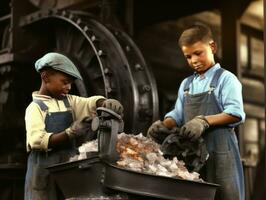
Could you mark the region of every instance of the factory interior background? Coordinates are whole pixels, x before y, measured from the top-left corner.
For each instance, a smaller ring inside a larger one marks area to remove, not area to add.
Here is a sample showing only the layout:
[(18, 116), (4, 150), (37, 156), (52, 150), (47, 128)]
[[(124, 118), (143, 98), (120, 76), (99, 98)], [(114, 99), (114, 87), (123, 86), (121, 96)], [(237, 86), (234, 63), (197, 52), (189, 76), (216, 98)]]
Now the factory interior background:
[[(257, 170), (265, 151), (265, 74), (264, 31), (265, 27), (263, 5), (263, 0), (238, 0), (231, 4), (220, 1), (214, 2), (207, 0), (201, 4), (196, 1), (184, 3), (174, 3), (170, 1), (113, 0), (109, 1), (85, 0), (68, 1), (54, 0), (45, 1), (39, 0), (5, 0), (0, 2), (0, 134), (1, 138), (0, 151), (0, 199), (23, 199), (23, 191), (26, 162), (24, 112), (26, 107), (31, 100), (31, 92), (38, 89), (40, 82), (39, 78), (33, 67), (35, 60), (41, 55), (51, 50), (59, 51), (70, 56), (85, 74), (86, 80), (82, 83), (76, 83), (73, 92), (85, 97), (96, 93), (119, 99), (126, 108), (125, 123), (125, 132), (136, 134), (141, 132), (145, 133), (152, 122), (164, 116), (174, 105), (179, 85), (191, 72), (177, 44), (177, 39), (183, 28), (193, 22), (202, 22), (208, 24), (214, 32), (218, 45), (217, 60), (222, 62), (226, 68), (236, 74), (243, 86), (244, 107), (246, 114), (246, 121), (237, 128), (237, 135), (244, 168), (246, 200), (252, 200), (254, 193), (262, 191), (265, 186), (265, 177), (258, 180), (258, 176), (265, 176), (265, 166)], [(100, 73), (98, 66), (105, 66), (104, 74), (110, 86), (106, 87), (103, 77), (97, 79), (93, 76)], [(96, 29), (94, 35), (100, 39), (97, 44), (89, 31), (81, 28), (83, 23), (87, 23), (89, 28)], [(87, 20), (85, 12), (99, 16), (99, 21)], [(126, 58), (122, 59), (115, 45), (117, 41), (122, 47), (121, 51)], [(52, 22), (54, 16), (64, 20), (64, 23)], [(129, 89), (128, 91), (120, 90), (120, 84), (125, 84)], [(109, 32), (101, 25), (106, 25), (114, 36), (108, 36)], [(120, 70), (119, 65), (130, 66)], [(115, 42), (109, 42), (110, 38), (114, 38)], [(92, 65), (91, 69), (87, 69), (86, 65)], [(102, 11), (98, 4), (107, 10)], [(90, 42), (84, 43), (88, 36)], [(110, 54), (112, 59), (108, 58)]]

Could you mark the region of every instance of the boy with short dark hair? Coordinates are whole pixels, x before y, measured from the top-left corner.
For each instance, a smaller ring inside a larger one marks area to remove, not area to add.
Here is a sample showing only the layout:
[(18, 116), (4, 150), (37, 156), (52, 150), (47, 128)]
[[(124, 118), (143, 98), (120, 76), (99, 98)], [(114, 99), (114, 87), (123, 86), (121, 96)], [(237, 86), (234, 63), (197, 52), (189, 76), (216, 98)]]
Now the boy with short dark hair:
[(178, 134), (191, 139), (195, 140), (201, 136), (204, 138), (210, 155), (205, 167), (204, 177), (206, 181), (216, 183), (221, 185), (216, 195), (216, 199), (225, 200), (244, 200), (244, 185), (243, 172), (238, 145), (237, 139), (233, 128), (245, 120), (245, 114), (243, 109), (242, 90), (242, 85), (234, 74), (222, 68), (219, 63), (215, 62), (214, 56), (217, 51), (217, 47), (214, 41), (211, 30), (205, 25), (194, 25), (185, 30), (181, 35), (178, 42), (190, 67), (195, 70), (194, 74), (184, 79), (179, 88), (178, 95), (174, 109), (166, 114), (163, 121), (158, 120), (151, 125), (147, 134), (155, 140), (162, 140), (162, 134), (166, 135), (167, 130), (175, 128), (176, 126), (181, 127)]
[(101, 106), (113, 110), (119, 114), (123, 114), (123, 107), (120, 102), (114, 99), (107, 99), (102, 96), (94, 96), (87, 98), (68, 94), (71, 88), (71, 85), (75, 79), (83, 79), (72, 61), (62, 54), (52, 52), (47, 54), (35, 62), (36, 71), (40, 73), (42, 82), (39, 91), (33, 92), (33, 100), (26, 110), (25, 119), (27, 135), (27, 150), (29, 153), (25, 187), (25, 200), (49, 200), (58, 199), (55, 183), (52, 181), (46, 168), (50, 165), (56, 164), (67, 160), (76, 153), (75, 144), (74, 140), (87, 135), (91, 125), (91, 118), (95, 115), (97, 107)]

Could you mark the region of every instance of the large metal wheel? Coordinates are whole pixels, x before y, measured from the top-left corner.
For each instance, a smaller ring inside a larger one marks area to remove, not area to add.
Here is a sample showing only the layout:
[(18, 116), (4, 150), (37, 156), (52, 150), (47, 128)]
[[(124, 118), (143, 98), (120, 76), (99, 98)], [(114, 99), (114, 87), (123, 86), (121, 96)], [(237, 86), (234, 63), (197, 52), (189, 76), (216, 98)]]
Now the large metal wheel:
[(137, 46), (129, 36), (121, 30), (101, 24), (98, 20), (86, 13), (82, 12), (49, 10), (38, 12), (27, 16), (22, 19), (20, 25), (33, 35), (39, 33), (41, 29), (47, 33), (47, 38), (43, 40), (50, 45), (44, 44), (45, 48), (44, 53), (51, 51), (61, 52), (71, 58), (80, 71), (84, 81), (76, 81), (73, 93), (83, 96), (99, 95), (103, 95), (109, 98), (114, 98), (120, 100), (125, 109), (124, 113), (125, 129), (126, 133), (132, 133), (136, 134), (142, 131), (145, 135), (147, 129), (152, 122), (158, 118), (158, 100), (156, 84), (154, 78)]

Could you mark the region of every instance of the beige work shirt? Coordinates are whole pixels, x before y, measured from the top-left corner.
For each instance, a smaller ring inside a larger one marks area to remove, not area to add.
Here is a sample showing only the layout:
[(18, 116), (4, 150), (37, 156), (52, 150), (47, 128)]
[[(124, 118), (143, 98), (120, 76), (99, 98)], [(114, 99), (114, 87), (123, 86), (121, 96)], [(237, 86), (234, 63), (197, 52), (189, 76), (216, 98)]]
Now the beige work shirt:
[[(48, 143), (50, 137), (53, 133), (46, 132), (45, 127), (45, 119), (47, 112), (42, 111), (38, 104), (32, 101), (26, 109), (25, 118), (26, 132), (26, 143), (27, 151), (30, 151), (32, 149), (44, 150), (48, 150)], [(86, 116), (95, 116), (96, 112), (96, 102), (100, 99), (106, 98), (102, 96), (94, 96), (86, 98), (68, 94), (67, 96), (70, 106), (72, 109), (73, 120), (78, 121), (82, 120)], [(33, 99), (37, 99), (42, 100), (47, 107), (49, 112), (62, 112), (67, 110), (63, 101), (47, 96), (43, 95), (39, 95), (38, 92), (33, 92), (32, 95)]]

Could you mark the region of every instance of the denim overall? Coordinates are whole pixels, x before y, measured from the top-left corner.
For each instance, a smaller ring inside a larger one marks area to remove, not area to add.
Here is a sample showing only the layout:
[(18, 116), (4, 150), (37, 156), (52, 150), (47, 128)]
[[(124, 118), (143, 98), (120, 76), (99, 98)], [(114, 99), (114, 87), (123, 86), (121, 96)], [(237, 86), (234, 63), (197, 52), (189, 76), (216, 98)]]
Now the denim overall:
[[(202, 172), (203, 179), (209, 182), (215, 183), (220, 185), (215, 198), (217, 200), (244, 200), (244, 185), (243, 170), (240, 158), (237, 139), (234, 130), (227, 126), (216, 126), (214, 127), (210, 127), (202, 136), (205, 141), (210, 155)], [(186, 123), (197, 115), (214, 115), (222, 112), (222, 111), (215, 97), (214, 92), (220, 77), (224, 70), (221, 67), (214, 76), (211, 82), (209, 91), (193, 95), (188, 94), (190, 84), (193, 80), (194, 76), (193, 75), (189, 77), (184, 88), (184, 119)]]
[[(74, 147), (74, 143), (70, 143), (65, 146), (51, 151), (44, 151), (32, 150), (29, 155), (28, 160), (27, 167), (27, 171), (25, 183), (25, 200), (57, 200), (63, 197), (59, 197), (56, 191), (56, 186), (54, 182), (49, 175), (49, 171), (45, 168), (51, 165), (70, 160), (69, 157), (73, 156), (76, 152)], [(72, 113), (71, 108), (66, 97), (63, 101), (68, 111), (60, 112), (54, 112), (50, 113), (47, 106), (43, 102), (42, 100), (32, 100), (40, 106), (41, 110), (47, 112), (45, 120), (45, 128), (47, 132), (51, 132), (55, 134), (63, 131), (70, 126), (73, 121)]]

